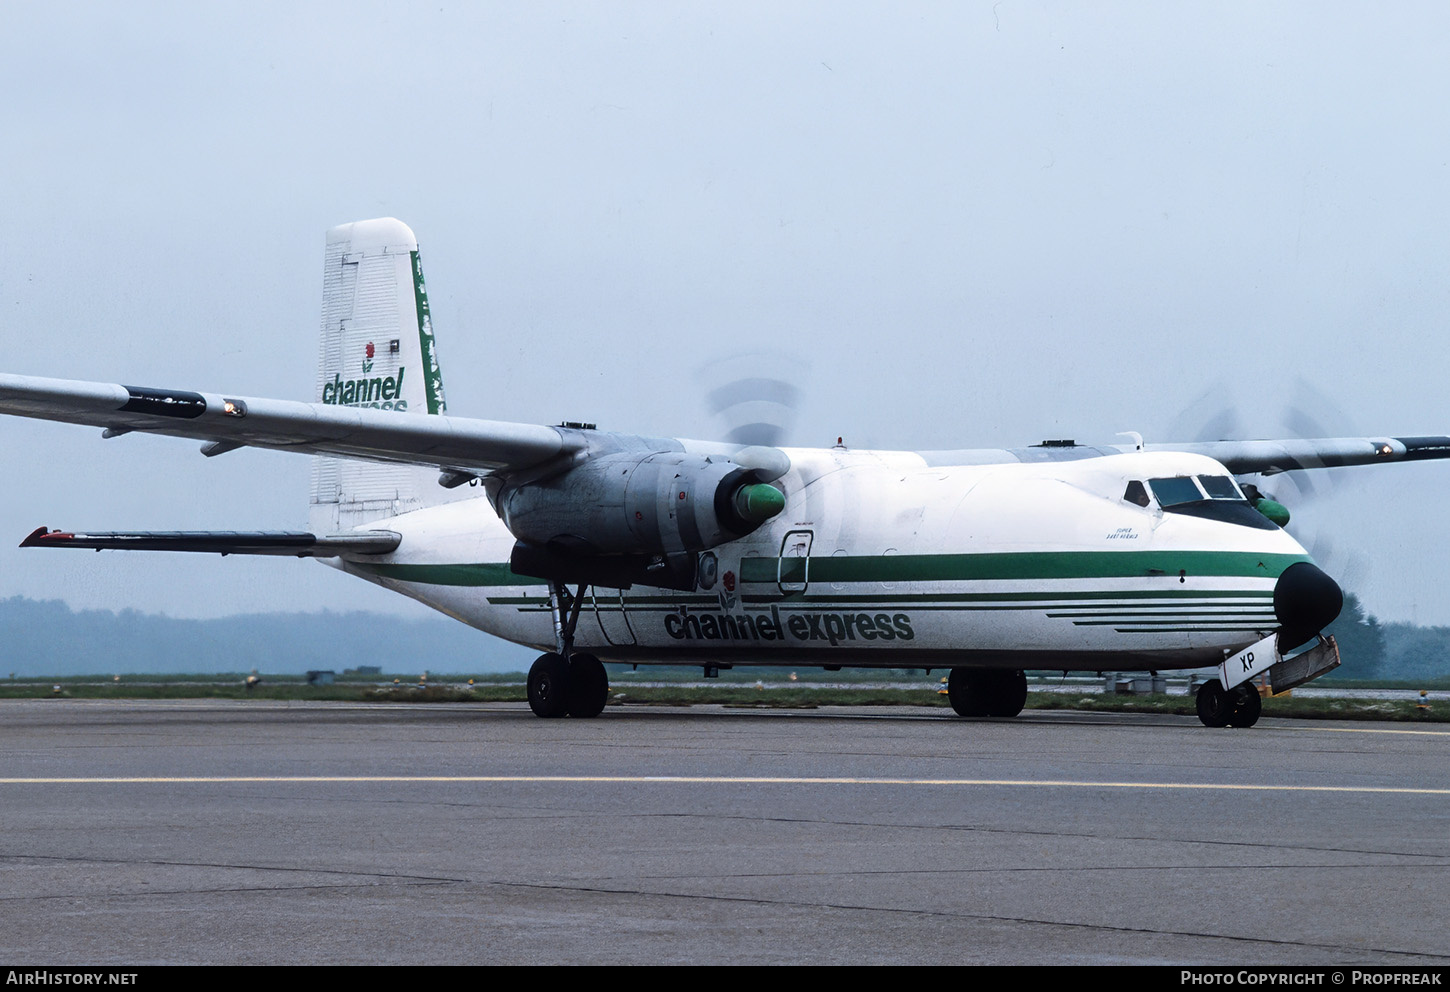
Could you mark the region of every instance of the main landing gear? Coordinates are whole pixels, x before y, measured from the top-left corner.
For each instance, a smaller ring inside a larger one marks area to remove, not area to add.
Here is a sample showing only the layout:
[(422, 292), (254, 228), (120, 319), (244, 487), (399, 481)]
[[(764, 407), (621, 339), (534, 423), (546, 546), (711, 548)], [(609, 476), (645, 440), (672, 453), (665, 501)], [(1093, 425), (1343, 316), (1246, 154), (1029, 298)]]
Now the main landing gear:
[(1229, 726), (1240, 728), (1251, 728), (1259, 719), (1262, 708), (1262, 700), (1255, 686), (1249, 683), (1243, 683), (1226, 691), (1219, 679), (1212, 679), (1201, 685), (1196, 694), (1196, 709), (1199, 719), (1205, 726), (1219, 728)]
[(948, 697), (954, 711), (961, 716), (979, 716), (1012, 717), (1020, 713), (1026, 703), (1027, 685), (1024, 671), (1018, 670), (953, 668), (948, 678)]
[(608, 677), (603, 665), (595, 655), (572, 652), (572, 646), (585, 588), (582, 584), (572, 595), (562, 582), (550, 581), (550, 606), (555, 628), (556, 651), (541, 655), (530, 669), (527, 685), (528, 702), (535, 715), (549, 718), (566, 716), (593, 718), (601, 713), (608, 699)]

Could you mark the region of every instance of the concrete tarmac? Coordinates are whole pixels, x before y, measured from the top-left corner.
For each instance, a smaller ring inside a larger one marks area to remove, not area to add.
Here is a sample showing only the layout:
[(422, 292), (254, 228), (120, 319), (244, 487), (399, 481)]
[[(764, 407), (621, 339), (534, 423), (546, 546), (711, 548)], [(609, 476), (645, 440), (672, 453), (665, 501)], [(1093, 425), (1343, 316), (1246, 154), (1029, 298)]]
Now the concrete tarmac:
[(1450, 728), (1265, 719), (1253, 730), (1211, 730), (1178, 716), (1030, 711), (1015, 720), (961, 720), (935, 709), (857, 707), (804, 711), (622, 706), (594, 720), (536, 720), (522, 704), (344, 704), (33, 700), (0, 703), (0, 962), (35, 964), (706, 964), (1383, 964), (1445, 966), (1450, 955)]

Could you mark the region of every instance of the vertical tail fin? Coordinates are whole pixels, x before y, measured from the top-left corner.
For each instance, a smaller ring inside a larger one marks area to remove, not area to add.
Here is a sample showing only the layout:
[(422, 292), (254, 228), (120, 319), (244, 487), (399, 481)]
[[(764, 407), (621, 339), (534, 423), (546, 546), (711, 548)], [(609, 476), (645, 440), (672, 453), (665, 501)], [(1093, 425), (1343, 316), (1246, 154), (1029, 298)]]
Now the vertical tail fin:
[[(391, 409), (402, 415), (444, 415), (446, 406), (417, 244), (412, 231), (400, 221), (389, 218), (343, 224), (328, 231), (324, 267), (321, 336), (316, 403)], [(383, 518), (448, 500), (450, 494), (437, 484), (437, 469), (321, 457), (314, 460), (309, 526), (317, 533), (336, 533)]]

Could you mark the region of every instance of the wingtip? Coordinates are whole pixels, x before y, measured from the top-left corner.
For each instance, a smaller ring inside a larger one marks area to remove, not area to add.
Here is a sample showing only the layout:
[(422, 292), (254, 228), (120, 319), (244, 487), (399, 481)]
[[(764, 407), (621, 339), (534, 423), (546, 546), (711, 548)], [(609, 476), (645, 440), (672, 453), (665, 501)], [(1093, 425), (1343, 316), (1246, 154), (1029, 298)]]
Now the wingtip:
[(33, 531), (21, 542), (20, 547), (65, 546), (67, 541), (74, 540), (75, 534), (71, 532), (64, 532), (60, 530), (50, 530), (42, 526)]

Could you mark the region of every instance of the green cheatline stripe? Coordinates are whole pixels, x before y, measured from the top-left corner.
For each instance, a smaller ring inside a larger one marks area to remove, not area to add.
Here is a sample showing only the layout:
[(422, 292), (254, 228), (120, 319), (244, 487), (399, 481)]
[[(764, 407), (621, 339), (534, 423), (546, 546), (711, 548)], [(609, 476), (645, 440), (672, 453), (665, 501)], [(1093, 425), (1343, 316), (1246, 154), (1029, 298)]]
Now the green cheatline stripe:
[[(982, 604), (964, 604), (957, 602), (942, 602), (929, 597), (918, 599), (903, 597), (880, 596), (876, 597), (859, 597), (848, 603), (830, 601), (802, 600), (778, 601), (775, 605), (794, 612), (870, 609), (884, 604), (896, 609), (905, 608), (942, 612), (979, 612), (1037, 611), (1071, 609), (1078, 612), (1054, 615), (1121, 615), (1122, 609), (1114, 609), (1113, 597), (1106, 597), (1098, 608), (1088, 613), (1084, 603), (1066, 604), (1047, 599), (1036, 603), (1005, 603), (994, 601)], [(1194, 605), (1176, 601), (1160, 603), (1136, 602), (1132, 606), (1150, 607), (1159, 612), (1183, 609)], [(768, 603), (745, 605), (746, 612), (767, 612), (772, 606)], [(1238, 609), (1227, 611), (1235, 615), (1261, 612), (1259, 607), (1246, 605)]]
[[(1044, 580), (1141, 577), (1161, 573), (1164, 579), (1176, 578), (1180, 571), (1195, 577), (1252, 577), (1275, 578), (1292, 563), (1310, 560), (1304, 555), (1258, 555), (1241, 552), (1199, 552), (1029, 552), (990, 554), (832, 557), (811, 559), (811, 582), (909, 582), (987, 580)], [(456, 586), (510, 586), (543, 584), (543, 579), (516, 575), (507, 563), (412, 564), (354, 563), (357, 568), (383, 577), (424, 584)], [(742, 582), (776, 582), (777, 558), (746, 558), (741, 561)], [(1166, 589), (1161, 592), (1147, 591), (1112, 593), (1054, 593), (1056, 599), (1074, 595), (1162, 596), (1176, 593)], [(993, 593), (1003, 599), (1026, 599), (1031, 593)], [(852, 601), (846, 597), (810, 597), (814, 601)], [(930, 599), (945, 599), (949, 594), (914, 594)], [(1213, 593), (1183, 591), (1185, 595), (1204, 596)], [(1225, 595), (1256, 595), (1244, 591)], [(761, 601), (753, 595), (744, 601)]]
[[(718, 598), (707, 596), (682, 596), (677, 599), (665, 597), (641, 597), (637, 599), (632, 596), (627, 599), (627, 604), (631, 610), (646, 609), (658, 603), (665, 611), (670, 612), (677, 610), (679, 605), (698, 606), (718, 606)], [(547, 596), (522, 596), (518, 597), (498, 596), (490, 596), (487, 601), (492, 605), (525, 605), (548, 604)], [(619, 601), (611, 596), (597, 601), (597, 607), (602, 610), (619, 609)], [(585, 608), (593, 608), (593, 604), (587, 604)]]
[(545, 580), (515, 574), (508, 563), (412, 564), (395, 564), (364, 562), (354, 562), (352, 567), (386, 578), (423, 584), (472, 587), (497, 586), (542, 585)]
[[(1184, 591), (1164, 589), (1159, 591), (1106, 591), (1063, 593), (880, 594), (872, 596), (812, 596), (808, 598), (744, 597), (745, 609), (752, 612), (764, 611), (775, 605), (795, 611), (868, 608), (881, 605), (940, 611), (1039, 611), (1048, 609), (1105, 612), (1133, 607), (1159, 610), (1201, 608), (1235, 608), (1235, 612), (1251, 612), (1265, 608), (1272, 596), (1272, 591)], [(1238, 604), (1229, 600), (1246, 601)]]
[(1115, 633), (1151, 634), (1174, 633), (1232, 633), (1237, 632), (1259, 634), (1273, 627), (1268, 627), (1222, 627), (1206, 628), (1202, 627), (1150, 628), (1122, 627), (1114, 628)]
[[(869, 611), (875, 609), (908, 610), (937, 613), (952, 612), (1025, 612), (1044, 613), (1048, 616), (1070, 618), (1076, 616), (1118, 617), (1140, 615), (1113, 610), (1067, 613), (1045, 613), (1050, 608), (1043, 605), (950, 605), (927, 603), (903, 603), (887, 599), (883, 599), (868, 603), (853, 604), (847, 607), (796, 602), (780, 604), (781, 610), (794, 613)], [(746, 613), (757, 614), (769, 613), (769, 607), (748, 607)], [(1240, 616), (1253, 616), (1260, 615), (1255, 611), (1233, 611), (1223, 615)], [(1156, 612), (1157, 616), (1171, 611), (1175, 604), (1165, 604), (1164, 609)]]
[(1160, 616), (1164, 613), (1180, 613), (1184, 616), (1258, 616), (1262, 613), (1273, 613), (1273, 608), (1268, 603), (1239, 606), (1235, 606), (1230, 603), (1187, 603), (1177, 600), (1177, 602), (1151, 603), (1126, 603), (1119, 607), (1106, 602), (1101, 605), (1087, 605), (1083, 603), (1075, 603), (1071, 606), (1043, 606), (1048, 616)]
[[(964, 602), (1032, 602), (1036, 605), (1021, 608), (1035, 608), (1042, 603), (1059, 603), (1067, 607), (1074, 600), (1161, 599), (1237, 598), (1242, 599), (1270, 599), (1274, 595), (1272, 589), (1256, 590), (1198, 590), (1180, 589), (1176, 584), (1171, 588), (1148, 590), (1038, 591), (978, 593), (885, 593), (862, 595), (821, 595), (811, 592), (808, 598), (810, 602), (847, 604), (877, 602), (887, 599), (901, 603)], [(798, 595), (786, 599), (778, 595), (745, 595), (740, 598), (745, 604), (791, 604), (801, 600)]]
[[(1170, 613), (1192, 616), (1236, 616), (1250, 617), (1272, 615), (1272, 608), (1266, 605), (1244, 604), (1236, 607), (1231, 603), (1217, 602), (1200, 604), (1175, 600), (1161, 602), (1137, 601), (1127, 604), (1116, 604), (1113, 597), (1105, 597), (1101, 604), (1061, 603), (1048, 596), (1043, 602), (1024, 604), (993, 602), (973, 605), (956, 602), (936, 602), (930, 597), (852, 597), (850, 603), (805, 601), (777, 603), (791, 612), (833, 611), (842, 609), (907, 608), (949, 612), (962, 611), (1045, 611), (1052, 618), (1159, 616)], [(640, 600), (629, 597), (622, 606), (612, 599), (597, 602), (597, 610), (618, 612), (626, 606), (633, 613), (675, 613), (681, 605), (714, 609), (718, 608), (718, 600), (707, 597), (682, 597), (676, 600), (660, 597), (650, 597)], [(492, 596), (487, 599), (491, 605), (547, 607), (548, 598), (537, 596), (510, 597)], [(745, 607), (751, 612), (769, 612), (770, 603)]]
[[(1131, 604), (1137, 611), (1115, 604), (1116, 595), (1103, 595), (1101, 605), (1058, 602), (1058, 597), (1044, 596), (1042, 602), (1022, 604), (998, 602), (995, 597), (981, 597), (990, 601), (984, 604), (961, 604), (958, 597), (905, 596), (849, 597), (850, 603), (840, 603), (841, 597), (773, 602), (791, 612), (834, 611), (847, 607), (859, 610), (908, 608), (942, 612), (975, 611), (1034, 611), (1065, 610), (1070, 612), (1048, 612), (1049, 617), (1123, 617), (1159, 615), (1169, 612), (1182, 612), (1186, 615), (1256, 616), (1272, 614), (1272, 609), (1254, 603), (1232, 608), (1233, 604), (1220, 602), (1197, 604), (1175, 600), (1158, 603), (1136, 601)], [(649, 597), (638, 599), (629, 596), (623, 605), (632, 613), (675, 613), (681, 605), (717, 609), (719, 600), (708, 597)], [(537, 606), (547, 608), (547, 597), (488, 597), (490, 605)], [(598, 601), (596, 609), (607, 612), (619, 612), (622, 608), (616, 600)], [(768, 612), (772, 602), (746, 605), (747, 612)]]
[[(853, 607), (853, 611), (867, 612), (894, 611), (906, 608), (921, 613), (964, 612), (997, 612), (1006, 609), (1041, 613), (1050, 619), (1069, 619), (1080, 625), (1110, 625), (1115, 623), (1196, 622), (1201, 618), (1203, 623), (1251, 623), (1257, 621), (1268, 621), (1271, 626), (1276, 622), (1272, 612), (1218, 611), (1184, 613), (1166, 609), (1154, 612), (1125, 612), (1113, 611), (1062, 613), (1044, 613), (1043, 607), (939, 606), (915, 604), (905, 607), (900, 603), (880, 602)], [(520, 612), (550, 612), (547, 600), (506, 600), (489, 598), (492, 605), (515, 605)], [(678, 613), (679, 607), (657, 606), (637, 608), (630, 604), (627, 612), (632, 616), (666, 615)], [(787, 610), (791, 614), (836, 612), (839, 608), (793, 605)], [(602, 614), (618, 615), (627, 611), (618, 605), (601, 604), (595, 609)], [(752, 615), (769, 613), (764, 609), (748, 611)], [(1154, 617), (1153, 621), (1136, 619), (1140, 617)], [(716, 609), (712, 603), (706, 610)]]
[(1144, 620), (1125, 618), (1118, 618), (1102, 620), (1073, 620), (1074, 626), (1112, 626), (1116, 624), (1129, 624), (1136, 627), (1160, 627), (1170, 625), (1194, 624), (1205, 628), (1224, 626), (1242, 627), (1258, 620), (1264, 621), (1267, 626), (1279, 626), (1274, 618), (1266, 616), (1262, 617), (1245, 617), (1230, 619), (1216, 619), (1180, 616), (1160, 619)]
[(1069, 619), (1081, 625), (1092, 623), (1144, 623), (1151, 622), (1155, 623), (1176, 621), (1185, 622), (1212, 622), (1217, 623), (1236, 622), (1243, 623), (1274, 619), (1275, 615), (1269, 612), (1246, 613), (1242, 612), (1212, 612), (1190, 613), (1166, 610), (1156, 613), (1136, 612), (1066, 613), (1045, 613), (1049, 619)]
[[(899, 611), (904, 608), (920, 613), (966, 612), (996, 612), (1000, 608), (988, 607), (957, 607), (911, 606), (885, 602), (863, 605), (855, 609), (862, 612)], [(1106, 612), (1097, 614), (1043, 614), (1050, 619), (1100, 618), (1104, 624), (1147, 622), (1137, 620), (1137, 616), (1152, 616), (1152, 614), (1118, 614)], [(550, 611), (546, 600), (521, 601), (506, 603), (490, 598), (491, 605), (514, 605), (520, 613), (546, 613)], [(678, 608), (660, 606), (635, 609), (631, 605), (627, 611), (630, 616), (640, 617), (675, 614)], [(1256, 614), (1227, 614), (1233, 620), (1221, 619), (1213, 622), (1252, 622), (1263, 619), (1273, 625), (1274, 617), (1269, 613)], [(791, 606), (788, 613), (813, 613), (836, 612), (832, 608)], [(617, 605), (601, 605), (596, 611), (603, 614), (616, 615), (627, 612)], [(1187, 614), (1176, 616), (1176, 622), (1187, 622), (1202, 616), (1207, 620), (1215, 614)], [(749, 615), (766, 614), (769, 610), (751, 610)], [(1014, 609), (1042, 612), (1040, 607)]]
[[(1310, 560), (1302, 555), (1207, 551), (1138, 551), (1108, 552), (1087, 551), (1081, 552), (1012, 552), (976, 554), (814, 557), (809, 559), (810, 582), (858, 582), (1045, 579), (1133, 577), (1159, 574), (1174, 578), (1181, 572), (1194, 576), (1260, 576), (1274, 579), (1294, 562)], [(788, 581), (801, 581), (804, 575), (791, 559), (749, 558), (741, 559), (741, 582), (774, 583), (781, 577)]]

